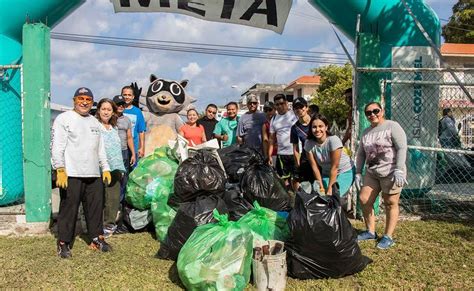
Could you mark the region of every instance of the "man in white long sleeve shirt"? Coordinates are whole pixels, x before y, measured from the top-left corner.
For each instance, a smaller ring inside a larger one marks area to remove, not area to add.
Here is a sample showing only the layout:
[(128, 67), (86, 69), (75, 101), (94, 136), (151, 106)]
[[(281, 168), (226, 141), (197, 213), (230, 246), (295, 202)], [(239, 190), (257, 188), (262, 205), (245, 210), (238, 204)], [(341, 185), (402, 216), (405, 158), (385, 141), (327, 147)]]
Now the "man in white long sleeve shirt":
[(57, 173), (57, 184), (60, 189), (60, 202), (58, 218), (58, 255), (62, 258), (68, 258), (72, 256), (70, 248), (74, 239), (76, 222), (80, 203), (82, 202), (87, 223), (88, 233), (91, 239), (90, 248), (106, 252), (111, 250), (110, 244), (106, 243), (103, 237), (103, 183), (111, 183), (110, 170), (108, 163), (98, 120), (93, 116), (89, 114), (93, 103), (93, 95), (90, 89), (81, 86), (74, 94), (74, 109), (59, 115), (54, 121), (52, 133), (52, 165)]

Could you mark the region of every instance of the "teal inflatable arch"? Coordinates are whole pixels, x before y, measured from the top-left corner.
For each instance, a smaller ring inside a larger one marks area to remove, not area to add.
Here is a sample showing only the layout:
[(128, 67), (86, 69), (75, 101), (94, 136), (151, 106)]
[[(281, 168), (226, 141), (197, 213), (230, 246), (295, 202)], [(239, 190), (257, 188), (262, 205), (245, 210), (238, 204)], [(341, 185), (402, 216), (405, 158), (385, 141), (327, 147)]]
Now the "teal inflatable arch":
[[(16, 202), (22, 199), (24, 194), (23, 169), (21, 97), (21, 77), (19, 69), (2, 69), (0, 80), (0, 99), (3, 103), (0, 107), (0, 146), (1, 150), (0, 161), (0, 206)], [(41, 0), (37, 1), (23, 0), (0, 0), (0, 22), (0, 66), (13, 65), (22, 65), (22, 31), (23, 25), (28, 19), (33, 22), (41, 21), (51, 27), (57, 23), (86, 0)]]
[[(426, 61), (435, 61), (429, 45), (399, 0), (309, 0), (309, 2), (352, 40), (356, 39), (356, 18), (360, 14), (359, 52), (357, 61), (358, 67), (382, 67), (389, 68), (407, 64), (413, 67), (427, 65)], [(23, 172), (21, 97), (20, 72), (15, 69), (5, 69), (0, 80), (0, 97), (3, 103), (0, 107), (0, 146), (1, 150), (0, 163), (0, 206), (22, 200), (24, 191)], [(0, 24), (0, 65), (22, 64), (22, 48), (21, 37), (22, 27), (26, 20), (40, 21), (52, 27), (86, 0), (43, 0), (39, 1), (21, 0), (0, 0), (0, 19), (4, 20)], [(407, 132), (409, 144), (431, 146), (436, 144), (436, 125), (428, 121), (436, 119), (438, 100), (434, 98), (428, 99), (423, 96), (402, 96), (401, 92), (388, 88), (385, 98), (387, 114), (400, 122)], [(434, 182), (434, 157), (417, 151), (410, 151), (409, 158), (410, 171), (427, 174), (409, 176), (411, 191), (422, 191), (431, 187)], [(436, 14), (421, 0), (405, 0), (436, 45), (440, 45), (440, 25)], [(380, 99), (380, 79), (391, 78), (394, 74), (384, 74), (368, 73), (359, 75), (358, 110), (361, 111), (365, 102)], [(406, 120), (396, 118), (408, 108), (412, 108), (411, 117)], [(362, 119), (360, 129), (364, 129), (367, 125)], [(429, 88), (424, 90), (439, 90), (436, 88)]]

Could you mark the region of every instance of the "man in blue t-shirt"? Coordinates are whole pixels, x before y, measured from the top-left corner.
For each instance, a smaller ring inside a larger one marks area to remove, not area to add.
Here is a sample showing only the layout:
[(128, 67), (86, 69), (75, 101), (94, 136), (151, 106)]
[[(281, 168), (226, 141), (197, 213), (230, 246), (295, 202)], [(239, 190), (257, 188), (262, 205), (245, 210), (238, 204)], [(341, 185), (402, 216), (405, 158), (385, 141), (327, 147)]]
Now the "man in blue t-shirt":
[[(304, 148), (310, 126), (311, 117), (308, 113), (308, 105), (306, 99), (299, 97), (293, 101), (293, 109), (298, 120), (291, 128), (290, 141), (293, 145), (293, 153), (295, 161), (295, 170), (293, 174), (293, 188), (298, 189), (300, 182), (305, 181), (314, 182), (314, 177), (313, 172), (306, 155)], [(299, 146), (301, 141), (301, 147)]]
[(146, 125), (145, 120), (143, 114), (140, 109), (133, 105), (132, 103), (135, 97), (133, 88), (130, 86), (126, 86), (122, 88), (122, 95), (125, 99), (126, 107), (123, 113), (126, 116), (131, 120), (132, 124), (132, 133), (134, 142), (134, 146), (136, 151), (136, 163), (132, 166), (135, 167), (137, 162), (139, 158), (143, 157), (145, 152), (145, 137)]

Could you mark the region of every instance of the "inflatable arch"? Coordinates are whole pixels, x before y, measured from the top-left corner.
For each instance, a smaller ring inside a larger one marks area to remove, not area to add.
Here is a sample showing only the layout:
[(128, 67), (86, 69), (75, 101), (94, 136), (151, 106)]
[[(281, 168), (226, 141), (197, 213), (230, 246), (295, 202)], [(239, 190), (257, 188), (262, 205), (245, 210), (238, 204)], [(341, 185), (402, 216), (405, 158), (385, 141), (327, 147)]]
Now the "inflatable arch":
[[(22, 29), (26, 19), (44, 22), (51, 28), (86, 0), (44, 0), (38, 1), (18, 0), (12, 1), (0, 0), (0, 17), (5, 20), (0, 25), (0, 69), (0, 97), (3, 101), (0, 111), (1, 154), (0, 159), (0, 206), (22, 200), (24, 193), (23, 170), (24, 156), (22, 142), (21, 84), (18, 69), (10, 69), (5, 65), (18, 65), (22, 63)], [(357, 36), (358, 42), (357, 67), (397, 67), (408, 62), (410, 67), (423, 67), (429, 62), (434, 63), (436, 59), (429, 44), (399, 0), (308, 0), (311, 4), (323, 14), (351, 40), (356, 41), (356, 26), (358, 15), (360, 15), (360, 28)], [(432, 88), (423, 87), (420, 92), (406, 96), (387, 87), (385, 102), (388, 115), (400, 122), (407, 132), (409, 144), (415, 145), (434, 146), (436, 142), (436, 123), (429, 122), (437, 117), (438, 99), (427, 100), (425, 90), (440, 90), (436, 86)], [(434, 185), (435, 157), (416, 151), (410, 151), (408, 164), (411, 170), (425, 175), (410, 175), (409, 186), (412, 191), (424, 191)], [(396, 73), (362, 73), (358, 72), (357, 109), (361, 113), (366, 102), (381, 99), (380, 80), (392, 78)], [(421, 0), (405, 0), (436, 45), (440, 45), (440, 25), (436, 14)], [(410, 120), (399, 119), (402, 108), (412, 108)], [(361, 119), (359, 129), (365, 128), (368, 124)], [(43, 144), (44, 150), (48, 150), (48, 145)], [(411, 92), (418, 89), (412, 85)]]

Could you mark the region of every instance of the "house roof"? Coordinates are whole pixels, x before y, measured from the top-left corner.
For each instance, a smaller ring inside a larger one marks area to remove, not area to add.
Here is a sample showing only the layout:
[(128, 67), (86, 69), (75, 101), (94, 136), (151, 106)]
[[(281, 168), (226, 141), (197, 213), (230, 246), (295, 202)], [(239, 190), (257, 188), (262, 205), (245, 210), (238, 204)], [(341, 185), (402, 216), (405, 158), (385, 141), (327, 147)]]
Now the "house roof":
[(441, 47), (441, 52), (443, 56), (474, 56), (474, 44), (470, 44), (452, 43), (443, 43)]
[(289, 89), (291, 89), (298, 85), (319, 85), (320, 83), (320, 76), (302, 76), (298, 78), (290, 83), (285, 89), (285, 91)]
[(247, 90), (243, 93), (242, 92), (241, 96), (244, 97), (251, 93), (265, 92), (274, 91), (283, 91), (286, 85), (287, 84), (280, 84), (262, 83), (257, 83), (252, 86)]

